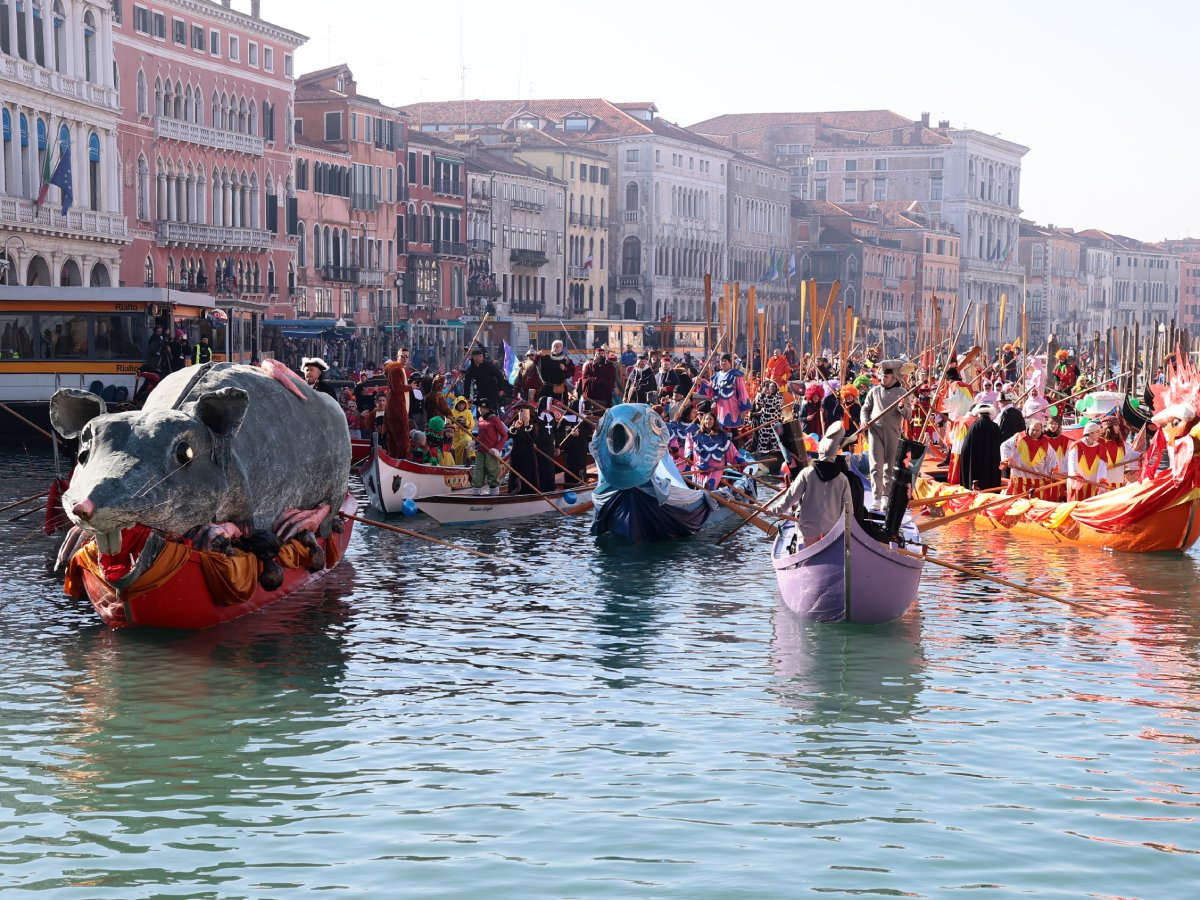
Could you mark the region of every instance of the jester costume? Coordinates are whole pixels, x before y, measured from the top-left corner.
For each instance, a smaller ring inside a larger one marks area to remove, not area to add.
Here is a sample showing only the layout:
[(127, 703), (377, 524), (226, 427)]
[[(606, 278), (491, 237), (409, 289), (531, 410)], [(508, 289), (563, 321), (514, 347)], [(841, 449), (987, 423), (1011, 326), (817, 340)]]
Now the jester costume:
[(744, 426), (747, 414), (751, 408), (750, 398), (745, 383), (744, 375), (737, 367), (726, 370), (718, 370), (714, 375), (711, 382), (711, 388), (718, 424), (727, 429)]
[(1081, 440), (1073, 444), (1068, 454), (1068, 472), (1071, 477), (1068, 486), (1068, 501), (1085, 500), (1103, 493), (1105, 489), (1103, 482), (1107, 479), (1108, 472), (1105, 456), (1105, 447), (1101, 442), (1091, 446)]
[[(1044, 435), (1035, 439), (1026, 432), (1022, 432), (1005, 441), (1001, 449), (1002, 461), (1012, 460), (1011, 478), (1006, 493), (1011, 496), (1028, 493), (1041, 485), (1046, 484), (1053, 470), (1057, 458), (1048, 439)], [(1039, 491), (1035, 496), (1041, 499), (1054, 501), (1055, 497)]]
[(1073, 357), (1065, 350), (1061, 350), (1055, 355), (1058, 362), (1053, 372), (1058, 385), (1058, 390), (1065, 395), (1071, 394), (1079, 376), (1079, 368)]
[(701, 477), (703, 487), (708, 490), (713, 490), (720, 486), (725, 466), (735, 464), (739, 458), (738, 452), (728, 433), (719, 431), (714, 434), (698, 432), (690, 438), (686, 454), (691, 462), (691, 467)]

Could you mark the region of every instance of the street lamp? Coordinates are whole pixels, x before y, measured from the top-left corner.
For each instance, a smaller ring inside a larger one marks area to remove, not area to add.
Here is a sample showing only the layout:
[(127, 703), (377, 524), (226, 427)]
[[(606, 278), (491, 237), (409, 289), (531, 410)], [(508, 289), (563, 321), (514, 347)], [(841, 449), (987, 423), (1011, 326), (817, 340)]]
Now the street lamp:
[(21, 235), (13, 234), (4, 241), (4, 247), (3, 260), (0, 260), (0, 271), (4, 276), (4, 282), (7, 286), (12, 284), (13, 271), (16, 271), (16, 285), (20, 286), (20, 273), (15, 268), (8, 250), (9, 244), (13, 241), (19, 241), (23, 254), (27, 249), (26, 245)]

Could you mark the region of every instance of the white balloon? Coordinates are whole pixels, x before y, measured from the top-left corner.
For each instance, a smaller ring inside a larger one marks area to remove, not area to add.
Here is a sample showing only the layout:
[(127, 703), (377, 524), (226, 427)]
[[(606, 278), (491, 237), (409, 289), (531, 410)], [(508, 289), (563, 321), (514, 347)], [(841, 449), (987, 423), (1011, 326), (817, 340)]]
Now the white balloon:
[(403, 483), (401, 490), (401, 495), (406, 499), (413, 499), (418, 490), (416, 484), (412, 482)]

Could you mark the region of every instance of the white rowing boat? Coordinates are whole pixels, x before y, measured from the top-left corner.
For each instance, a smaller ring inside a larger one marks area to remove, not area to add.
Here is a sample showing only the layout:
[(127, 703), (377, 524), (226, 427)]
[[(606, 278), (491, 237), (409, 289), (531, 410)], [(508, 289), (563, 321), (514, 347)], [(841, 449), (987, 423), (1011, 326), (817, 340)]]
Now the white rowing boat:
[[(590, 500), (594, 485), (589, 484), (578, 488), (558, 490), (539, 495), (532, 493), (510, 494), (506, 490), (492, 495), (475, 494), (470, 490), (458, 491), (427, 497), (417, 503), (418, 509), (444, 525), (457, 525), (480, 524), (544, 514), (554, 515), (551, 505), (543, 497), (548, 498), (556, 508), (564, 510)], [(570, 503), (565, 497), (569, 494), (575, 495)]]

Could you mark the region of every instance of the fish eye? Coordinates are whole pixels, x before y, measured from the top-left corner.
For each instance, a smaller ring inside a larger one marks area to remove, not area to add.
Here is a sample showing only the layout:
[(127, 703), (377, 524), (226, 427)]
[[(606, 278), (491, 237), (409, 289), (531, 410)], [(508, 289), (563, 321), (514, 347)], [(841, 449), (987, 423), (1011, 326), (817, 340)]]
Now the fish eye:
[(664, 423), (660, 416), (655, 415), (655, 416), (650, 417), (650, 428), (655, 435), (661, 435), (664, 428)]
[(181, 442), (176, 445), (175, 452), (175, 458), (180, 465), (185, 465), (194, 459), (194, 452), (190, 445), (185, 442)]

